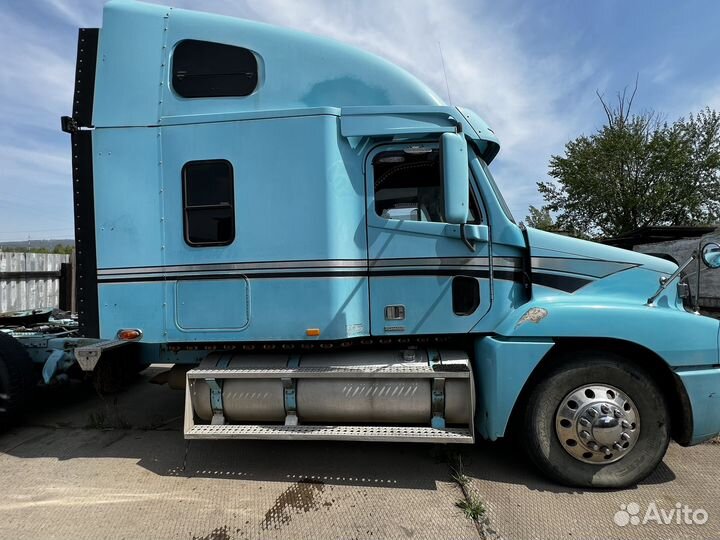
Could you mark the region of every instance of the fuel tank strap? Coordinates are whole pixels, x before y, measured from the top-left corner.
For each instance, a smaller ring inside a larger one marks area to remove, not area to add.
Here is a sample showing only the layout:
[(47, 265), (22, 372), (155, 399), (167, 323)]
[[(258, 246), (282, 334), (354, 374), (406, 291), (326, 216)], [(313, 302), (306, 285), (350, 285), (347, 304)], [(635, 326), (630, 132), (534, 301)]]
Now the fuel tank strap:
[[(284, 404), (286, 413), (285, 422), (285, 426), (294, 426), (298, 425), (297, 406), (297, 393), (296, 380), (293, 378), (282, 377)], [(287, 364), (287, 369), (297, 369), (300, 365), (300, 355), (294, 354), (289, 356)]]
[[(223, 398), (223, 379), (219, 380), (215, 378), (207, 378), (206, 381), (210, 389), (210, 396), (212, 413), (213, 413), (211, 424), (216, 425), (225, 425)], [(216, 369), (226, 369), (228, 366), (232, 357), (232, 354), (221, 354), (216, 364)]]

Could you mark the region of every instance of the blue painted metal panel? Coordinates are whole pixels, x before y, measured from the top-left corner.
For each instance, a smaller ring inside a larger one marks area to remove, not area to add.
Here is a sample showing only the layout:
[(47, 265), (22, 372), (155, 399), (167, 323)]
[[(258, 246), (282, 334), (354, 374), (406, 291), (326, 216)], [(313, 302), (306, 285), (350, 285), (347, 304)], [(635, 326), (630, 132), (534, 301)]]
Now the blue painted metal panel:
[(145, 128), (96, 129), (93, 134), (96, 243), (97, 265), (99, 269), (105, 268), (161, 265), (163, 260), (162, 241), (162, 191), (159, 162), (160, 158), (158, 130)]
[(177, 282), (175, 286), (175, 326), (184, 331), (241, 331), (249, 324), (250, 296), (249, 286), (246, 279), (213, 279), (211, 280), (186, 280)]
[(487, 337), (476, 340), (473, 370), (475, 378), (477, 406), (475, 420), (476, 431), (484, 438), (494, 440), (505, 435), (506, 428), (514, 406), (524, 385), (531, 373), (554, 344), (551, 340), (515, 341), (502, 340), (494, 337)]
[(720, 368), (698, 370), (678, 371), (679, 376), (686, 389), (692, 407), (693, 417), (693, 430), (691, 444), (697, 444), (714, 437), (720, 433)]
[[(718, 349), (717, 345), (718, 321), (690, 313), (678, 308), (676, 296), (670, 287), (658, 301), (658, 307), (647, 307), (644, 302), (657, 287), (658, 273), (640, 268), (636, 268), (598, 280), (572, 294), (534, 285), (534, 299), (511, 312), (504, 321), (497, 326), (497, 333), (505, 336), (524, 337), (599, 337), (619, 339), (635, 343), (652, 350), (672, 366), (713, 365), (718, 363)], [(547, 310), (547, 316), (537, 322), (521, 321), (524, 314), (533, 307)]]
[[(174, 293), (168, 296), (167, 342), (216, 341), (224, 342), (241, 341), (270, 341), (342, 339), (369, 335), (369, 327), (367, 277), (346, 277), (324, 278), (248, 279), (250, 314), (248, 325), (241, 329), (201, 329), (186, 331), (180, 328), (174, 319), (176, 310)], [(318, 328), (321, 332), (320, 337), (307, 337), (306, 330), (310, 328)], [(227, 297), (219, 302), (229, 307), (234, 302), (234, 298)], [(171, 290), (183, 282), (168, 282)], [(216, 307), (222, 311), (229, 308)]]
[[(488, 312), (491, 302), (488, 277), (477, 278), (480, 284), (480, 304), (473, 314), (465, 316), (455, 316), (452, 307), (452, 292), (451, 287), (453, 276), (443, 275), (424, 277), (398, 275), (370, 276), (371, 335), (387, 335), (447, 333), (467, 333)], [(478, 242), (473, 253), (460, 239), (460, 227), (441, 223), (385, 219), (375, 213), (373, 169), (369, 165), (366, 170), (367, 182), (367, 199), (368, 255), (371, 266), (395, 259), (427, 258), (488, 257), (490, 253), (489, 242)], [(406, 321), (386, 321), (384, 314), (385, 305), (405, 305)], [(401, 147), (385, 145), (377, 148), (368, 154), (367, 163), (371, 163), (374, 156), (381, 152)]]
[[(490, 304), (490, 279), (479, 279), (481, 304), (474, 314), (467, 316), (454, 315), (452, 301), (452, 276), (400, 276), (370, 277), (372, 335), (385, 335), (455, 333), (467, 333), (487, 311)], [(399, 321), (386, 321), (384, 313), (385, 305), (405, 305), (406, 319)]]
[(169, 8), (140, 2), (112, 1), (105, 4), (97, 62), (93, 120), (94, 126), (146, 126), (156, 124), (159, 118), (160, 86), (161, 82), (161, 65), (167, 52), (164, 46), (166, 18)]
[(100, 309), (100, 338), (107, 339), (115, 339), (119, 329), (126, 328), (140, 328), (143, 332), (143, 343), (161, 343), (167, 341), (167, 335), (165, 326), (168, 297), (166, 289), (172, 285), (164, 282), (154, 282), (152, 283), (124, 283), (100, 284), (98, 290)]
[[(604, 261), (626, 262), (641, 265), (648, 269), (667, 274), (672, 274), (678, 266), (667, 260), (636, 252), (615, 247), (530, 228), (527, 229), (532, 248), (533, 256), (541, 256), (579, 258), (586, 258)], [(634, 291), (633, 287), (627, 287), (628, 291)], [(651, 291), (648, 296), (655, 291)]]
[[(185, 125), (162, 128), (164, 255), (165, 264), (192, 264), (230, 262), (348, 259), (366, 260), (364, 183), (358, 160), (345, 141), (337, 136), (338, 120), (335, 116), (321, 115), (250, 121)], [(225, 159), (233, 165), (235, 188), (235, 241), (229, 246), (192, 248), (184, 241), (181, 182), (182, 167), (188, 160)]]

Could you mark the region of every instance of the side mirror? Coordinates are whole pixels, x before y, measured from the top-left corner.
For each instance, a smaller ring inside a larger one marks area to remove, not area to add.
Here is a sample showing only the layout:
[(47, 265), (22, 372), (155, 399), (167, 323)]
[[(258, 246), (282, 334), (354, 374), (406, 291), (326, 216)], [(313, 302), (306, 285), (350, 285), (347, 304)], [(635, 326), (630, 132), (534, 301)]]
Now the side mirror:
[(706, 266), (712, 269), (720, 268), (720, 244), (713, 242), (707, 242), (702, 248), (701, 252), (701, 256), (702, 260)]
[(468, 218), (469, 196), (469, 178), (467, 148), (467, 144), (463, 135), (456, 133), (442, 133), (440, 154), (443, 183), (445, 222), (452, 224), (461, 225), (466, 223)]

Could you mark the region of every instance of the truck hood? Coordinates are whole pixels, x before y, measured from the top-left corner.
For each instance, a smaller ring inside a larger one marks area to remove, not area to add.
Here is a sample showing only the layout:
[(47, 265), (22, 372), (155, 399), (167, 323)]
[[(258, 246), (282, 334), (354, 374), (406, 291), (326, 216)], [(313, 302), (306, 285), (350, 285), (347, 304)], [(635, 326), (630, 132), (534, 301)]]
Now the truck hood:
[[(667, 260), (623, 249), (534, 229), (527, 228), (532, 259), (533, 281), (543, 285), (543, 279), (550, 284), (560, 283), (569, 286), (565, 289), (568, 293), (577, 286), (579, 288), (584, 280), (596, 281), (632, 269), (639, 268), (662, 274), (671, 274), (677, 269), (677, 265)], [(654, 278), (650, 287), (654, 287)]]

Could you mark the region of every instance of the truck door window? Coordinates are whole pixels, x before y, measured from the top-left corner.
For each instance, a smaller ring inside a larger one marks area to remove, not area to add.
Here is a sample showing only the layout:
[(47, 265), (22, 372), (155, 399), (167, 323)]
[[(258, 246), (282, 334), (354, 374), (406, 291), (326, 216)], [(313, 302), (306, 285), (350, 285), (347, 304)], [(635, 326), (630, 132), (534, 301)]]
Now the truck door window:
[[(409, 154), (402, 151), (389, 151), (378, 154), (373, 161), (375, 197), (375, 210), (379, 216), (386, 219), (437, 222), (445, 222), (439, 155), (437, 149), (421, 154)], [(475, 224), (482, 224), (482, 216), (471, 189), (468, 223)]]
[(254, 53), (246, 48), (198, 40), (184, 40), (175, 47), (172, 59), (172, 86), (175, 92), (184, 98), (223, 97), (240, 97), (252, 94), (256, 89), (258, 82), (258, 64)]
[(232, 165), (227, 160), (208, 160), (187, 162), (182, 170), (185, 242), (194, 247), (225, 245), (232, 243), (235, 233), (233, 171)]

